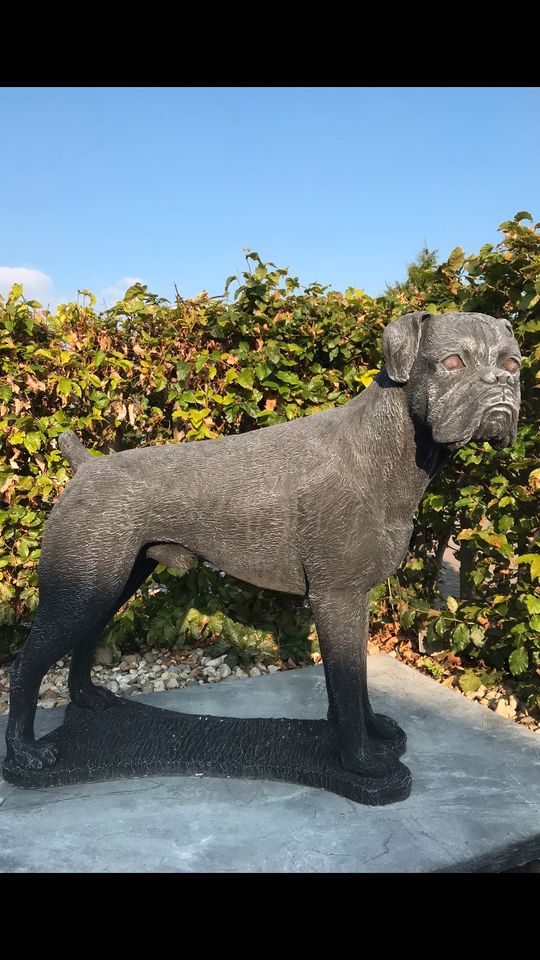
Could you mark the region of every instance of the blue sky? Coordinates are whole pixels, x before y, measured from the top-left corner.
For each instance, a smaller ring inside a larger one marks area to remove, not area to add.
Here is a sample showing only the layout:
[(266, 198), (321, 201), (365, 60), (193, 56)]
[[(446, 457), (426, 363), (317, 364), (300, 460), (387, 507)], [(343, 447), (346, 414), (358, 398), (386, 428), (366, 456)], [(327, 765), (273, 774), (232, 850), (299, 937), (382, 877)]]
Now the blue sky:
[(218, 87), (212, 88), (1, 88), (0, 115), (3, 145), (0, 154), (0, 293), (17, 278), (24, 281), (26, 293), (51, 303), (75, 297), (78, 288), (91, 288), (101, 305), (113, 302), (133, 279), (140, 279), (161, 296), (171, 297), (176, 283), (182, 296), (220, 293), (228, 275), (244, 268), (244, 246), (298, 275), (302, 284), (317, 280), (341, 290), (354, 285), (374, 295), (402, 276), (424, 244), (445, 256), (458, 244), (473, 253), (484, 242), (497, 242), (497, 225), (523, 208), (540, 220), (540, 88), (385, 88)]

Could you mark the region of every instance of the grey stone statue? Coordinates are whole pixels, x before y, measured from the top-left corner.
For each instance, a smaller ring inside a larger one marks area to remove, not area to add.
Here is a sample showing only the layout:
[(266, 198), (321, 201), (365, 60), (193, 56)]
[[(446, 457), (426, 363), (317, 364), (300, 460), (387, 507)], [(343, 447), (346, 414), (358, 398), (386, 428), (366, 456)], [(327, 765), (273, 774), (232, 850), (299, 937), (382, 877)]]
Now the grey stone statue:
[(411, 536), (414, 514), (428, 483), (451, 453), (475, 438), (500, 448), (515, 441), (520, 398), (520, 352), (509, 322), (477, 313), (417, 314), (406, 315), (388, 325), (382, 337), (386, 366), (365, 391), (343, 406), (285, 423), (222, 439), (136, 449), (97, 459), (89, 455), (71, 431), (59, 438), (60, 447), (77, 473), (53, 508), (44, 533), (39, 571), (41, 599), (31, 632), (11, 671), (11, 702), (7, 740), (10, 769), (38, 770), (56, 764), (59, 749), (53, 742), (34, 740), (33, 725), (39, 686), (48, 668), (71, 651), (69, 689), (72, 702), (92, 712), (118, 702), (112, 693), (91, 683), (90, 670), (100, 633), (117, 610), (137, 590), (159, 562), (184, 572), (200, 557), (247, 583), (309, 598), (320, 640), (329, 704), (328, 719), (336, 730), (342, 767), (365, 779), (390, 778), (399, 761), (391, 747), (405, 735), (394, 721), (371, 710), (366, 679), (369, 590), (394, 572), (405, 556)]

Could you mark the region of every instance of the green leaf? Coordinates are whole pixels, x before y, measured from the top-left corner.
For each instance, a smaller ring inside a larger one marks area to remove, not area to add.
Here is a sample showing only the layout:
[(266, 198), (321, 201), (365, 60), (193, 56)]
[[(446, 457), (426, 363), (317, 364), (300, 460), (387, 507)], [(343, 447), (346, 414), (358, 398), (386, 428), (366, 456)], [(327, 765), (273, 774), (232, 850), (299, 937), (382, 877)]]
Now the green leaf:
[(268, 358), (274, 365), (278, 365), (281, 361), (281, 354), (280, 349), (278, 345), (270, 342), (267, 345), (266, 353)]
[(82, 289), (84, 290), (78, 290), (77, 293), (84, 296), (89, 298), (91, 308), (95, 305), (96, 301), (96, 299), (95, 295), (88, 290), (86, 289)]
[(297, 385), (301, 382), (297, 374), (284, 371), (277, 371), (275, 375), (277, 379), (289, 384), (293, 385)]
[(475, 646), (480, 647), (484, 645), (485, 639), (485, 631), (478, 625), (476, 624), (470, 628), (470, 636), (472, 641)]
[(447, 606), (451, 613), (455, 614), (458, 608), (458, 602), (452, 596), (448, 596), (447, 599)]
[(57, 388), (57, 393), (62, 396), (68, 396), (71, 392), (72, 386), (72, 382), (68, 379), (64, 377), (60, 377), (58, 381)]
[(529, 212), (525, 211), (521, 211), (517, 213), (516, 212), (515, 218), (514, 216), (515, 221), (520, 221), (526, 219), (531, 221), (534, 219), (533, 218)]
[(468, 669), (459, 677), (458, 682), (460, 689), (464, 692), (472, 692), (477, 690), (482, 686), (482, 682), (473, 669)]
[(513, 675), (518, 675), (523, 673), (528, 668), (529, 662), (528, 653), (525, 647), (521, 646), (514, 650), (509, 657), (509, 663), (510, 669)]
[(400, 620), (401, 624), (405, 630), (410, 629), (413, 625), (415, 620), (415, 616), (414, 611), (407, 609), (402, 611), (400, 615)]
[(143, 295), (146, 291), (146, 286), (139, 283), (135, 283), (135, 284), (129, 287), (126, 291), (123, 298), (126, 301), (130, 301), (135, 297)]
[(460, 652), (464, 650), (468, 645), (470, 641), (470, 632), (468, 626), (461, 622), (453, 631), (451, 645), (453, 651)]
[(540, 553), (536, 554), (524, 554), (517, 557), (516, 560), (518, 564), (525, 563), (530, 563), (530, 570), (531, 580), (540, 579)]
[(522, 598), (526, 605), (528, 610), (529, 614), (540, 614), (540, 597), (537, 597), (531, 594), (527, 594)]
[(445, 635), (447, 624), (449, 621), (444, 617), (439, 617), (435, 622), (434, 629), (437, 636), (441, 638)]
[(24, 437), (23, 444), (27, 450), (31, 453), (33, 453), (40, 449), (42, 441), (41, 434), (37, 432), (30, 432)]
[(11, 288), (8, 296), (10, 300), (16, 300), (22, 297), (23, 293), (23, 286), (18, 283), (14, 283)]
[(184, 383), (189, 373), (191, 368), (191, 364), (189, 362), (181, 361), (176, 364), (176, 375), (179, 383)]
[(251, 368), (244, 368), (239, 371), (237, 378), (237, 382), (242, 386), (247, 389), (253, 389), (253, 372)]
[[(514, 520), (512, 516), (508, 515), (503, 515), (500, 519), (498, 523), (498, 527), (499, 531), (504, 532), (514, 528)], [(539, 557), (540, 560), (540, 554)]]
[(465, 259), (465, 255), (463, 250), (460, 246), (456, 246), (449, 256), (448, 259), (448, 264), (453, 271), (456, 272), (462, 268), (464, 264)]
[(195, 370), (198, 374), (206, 363), (208, 358), (207, 353), (203, 353), (196, 358), (195, 365)]

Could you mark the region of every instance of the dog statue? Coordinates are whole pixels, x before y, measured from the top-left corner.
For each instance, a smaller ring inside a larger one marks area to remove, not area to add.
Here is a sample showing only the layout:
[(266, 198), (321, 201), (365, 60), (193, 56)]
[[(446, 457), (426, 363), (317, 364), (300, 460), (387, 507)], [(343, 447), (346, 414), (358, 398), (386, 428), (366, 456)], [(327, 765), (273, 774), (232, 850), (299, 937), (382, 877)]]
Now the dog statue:
[(394, 573), (407, 552), (417, 506), (429, 482), (451, 453), (473, 439), (501, 448), (515, 441), (520, 399), (520, 352), (509, 322), (478, 313), (430, 314), (416, 311), (390, 323), (382, 333), (386, 365), (366, 390), (346, 404), (301, 419), (219, 439), (136, 449), (94, 459), (70, 430), (59, 437), (59, 446), (77, 473), (54, 506), (44, 533), (39, 570), (40, 603), (30, 634), (11, 670), (11, 705), (6, 735), (9, 765), (35, 771), (56, 763), (59, 749), (53, 744), (34, 740), (33, 726), (40, 681), (54, 662), (72, 652), (69, 680), (70, 700), (82, 707), (100, 710), (119, 701), (112, 693), (91, 683), (90, 673), (95, 649), (104, 626), (160, 563), (184, 572), (200, 557), (241, 580), (263, 587), (309, 598), (319, 636), (329, 703), (328, 719), (336, 726), (343, 767), (367, 778), (387, 778), (398, 764), (395, 747), (405, 736), (393, 719), (373, 712), (367, 692), (366, 662), (370, 589)]

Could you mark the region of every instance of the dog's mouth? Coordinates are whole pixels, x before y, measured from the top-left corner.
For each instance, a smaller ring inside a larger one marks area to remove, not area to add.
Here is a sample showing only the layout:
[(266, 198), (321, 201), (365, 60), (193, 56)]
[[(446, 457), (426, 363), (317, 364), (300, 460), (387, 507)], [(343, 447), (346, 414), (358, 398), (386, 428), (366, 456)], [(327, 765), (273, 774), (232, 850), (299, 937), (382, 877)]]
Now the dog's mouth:
[(464, 437), (452, 440), (443, 440), (439, 441), (443, 446), (452, 451), (457, 450), (464, 446), (472, 439), (472, 435), (470, 434)]
[(516, 411), (515, 405), (506, 400), (498, 400), (489, 406), (484, 412), (478, 428), (473, 434), (473, 438), (482, 442), (488, 442), (496, 449), (501, 449), (511, 444), (513, 433), (513, 424)]
[(460, 435), (449, 438), (439, 435), (434, 431), (434, 439), (450, 451), (455, 451), (463, 447), (472, 440), (479, 442), (488, 442), (496, 449), (501, 449), (513, 443), (514, 433), (514, 424), (517, 414), (516, 404), (505, 398), (501, 399), (500, 394), (488, 407), (484, 408), (477, 426), (472, 425), (470, 430)]

